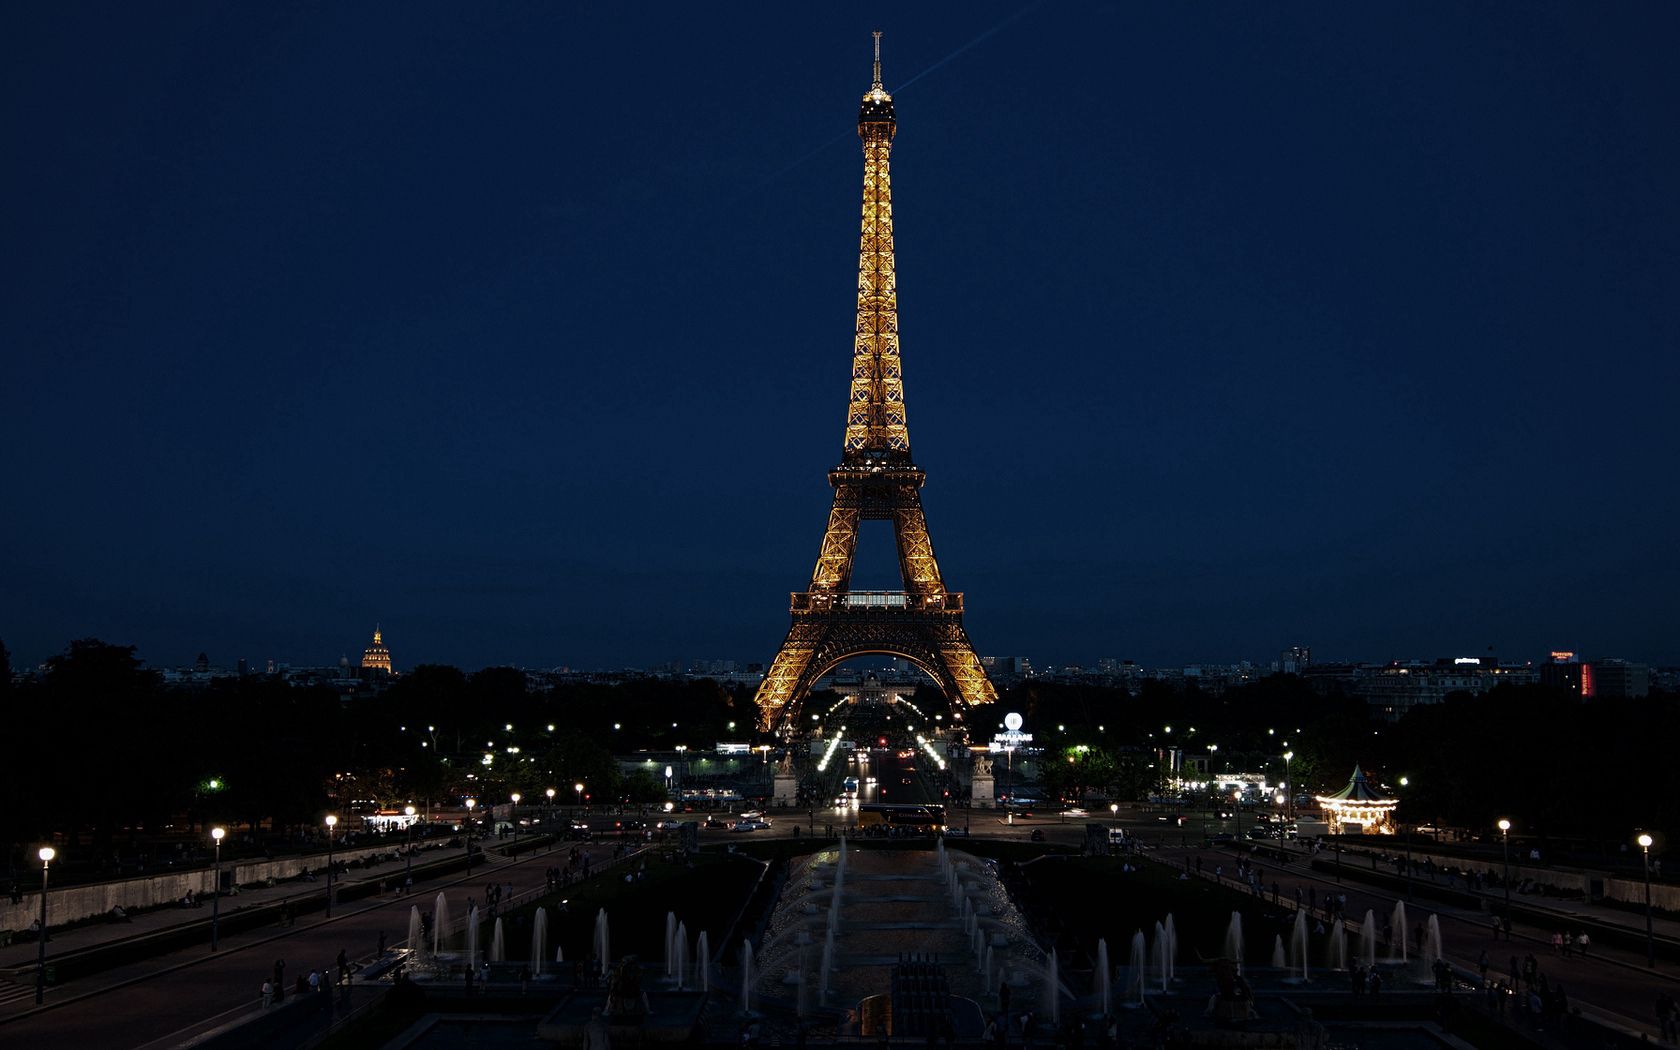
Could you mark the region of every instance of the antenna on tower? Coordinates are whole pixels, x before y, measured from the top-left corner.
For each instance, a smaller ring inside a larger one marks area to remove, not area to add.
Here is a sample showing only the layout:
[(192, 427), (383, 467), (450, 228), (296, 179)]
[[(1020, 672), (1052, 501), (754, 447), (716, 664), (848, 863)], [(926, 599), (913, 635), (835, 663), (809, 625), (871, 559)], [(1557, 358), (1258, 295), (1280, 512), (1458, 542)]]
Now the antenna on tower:
[(873, 87), (879, 89), (883, 88), (881, 74), (881, 41), (882, 31), (873, 31), (874, 45)]

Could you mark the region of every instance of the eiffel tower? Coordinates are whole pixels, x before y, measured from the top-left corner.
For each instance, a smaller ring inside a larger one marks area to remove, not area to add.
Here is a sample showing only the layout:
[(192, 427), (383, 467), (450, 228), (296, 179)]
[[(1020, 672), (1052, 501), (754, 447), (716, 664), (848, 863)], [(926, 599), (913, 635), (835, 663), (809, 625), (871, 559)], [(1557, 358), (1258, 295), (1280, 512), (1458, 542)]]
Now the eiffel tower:
[[(926, 475), (912, 460), (906, 422), (898, 333), (889, 160), (896, 128), (893, 101), (881, 82), (880, 32), (875, 33), (874, 83), (862, 100), (858, 127), (865, 159), (855, 340), (850, 395), (841, 462), (828, 475), (835, 496), (809, 589), (791, 594), (792, 625), (756, 695), (763, 731), (791, 728), (815, 680), (849, 657), (887, 653), (906, 658), (936, 681), (959, 716), (963, 708), (995, 701), (996, 696), (962, 624), (963, 595), (946, 590), (934, 554), (919, 494)], [(890, 520), (894, 528), (903, 591), (859, 591), (849, 588), (861, 520)]]

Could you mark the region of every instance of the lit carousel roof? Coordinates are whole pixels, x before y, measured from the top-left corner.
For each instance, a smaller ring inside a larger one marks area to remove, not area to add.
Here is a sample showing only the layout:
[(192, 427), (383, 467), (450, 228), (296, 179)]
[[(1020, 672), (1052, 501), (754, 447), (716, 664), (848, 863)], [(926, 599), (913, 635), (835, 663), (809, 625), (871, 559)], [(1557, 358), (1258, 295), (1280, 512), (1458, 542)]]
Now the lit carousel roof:
[(1326, 817), (1333, 833), (1343, 833), (1345, 825), (1352, 825), (1368, 833), (1393, 834), (1392, 816), (1399, 799), (1385, 798), (1371, 787), (1360, 767), (1356, 765), (1348, 785), (1339, 792), (1315, 797)]
[(1330, 795), (1315, 796), (1321, 804), (1338, 802), (1345, 803), (1363, 803), (1396, 805), (1398, 800), (1385, 798), (1372, 789), (1360, 767), (1356, 764), (1349, 784), (1340, 791)]

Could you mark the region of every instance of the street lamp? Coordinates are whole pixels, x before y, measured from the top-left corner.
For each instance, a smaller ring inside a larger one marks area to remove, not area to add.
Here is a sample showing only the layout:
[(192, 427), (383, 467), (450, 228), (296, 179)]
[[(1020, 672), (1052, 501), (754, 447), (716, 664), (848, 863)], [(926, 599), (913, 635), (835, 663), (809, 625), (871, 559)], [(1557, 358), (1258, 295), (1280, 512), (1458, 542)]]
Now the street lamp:
[(48, 892), (50, 863), (57, 856), (54, 847), (46, 846), (38, 849), (38, 857), (42, 863), (43, 876), (42, 883), (40, 925), (38, 941), (38, 969), (35, 1004), (40, 1005), (44, 1002), (46, 978), (45, 960), (48, 923)]
[(512, 802), (511, 817), (511, 821), (513, 825), (514, 845), (514, 852), (517, 856), (517, 847), (519, 832), (519, 822), (517, 808), (522, 796), (520, 792), (513, 792), (510, 797)]
[[(1412, 894), (1412, 880), (1410, 844), (1410, 832), (1403, 821), (1398, 821), (1398, 831), (1404, 838), (1405, 860), (1405, 887), (1406, 899), (1410, 901)], [(1409, 778), (1402, 775), (1399, 779), (1399, 785), (1403, 788), (1409, 786)]]
[(1641, 833), (1636, 840), (1643, 852), (1645, 891), (1645, 905), (1647, 932), (1647, 968), (1654, 968), (1654, 936), (1652, 922), (1650, 850), (1654, 840), (1650, 833)]
[(210, 834), (214, 841), (213, 896), (211, 951), (218, 951), (220, 880), (220, 847), (227, 831), (222, 827), (218, 826), (211, 829)]
[(574, 784), (574, 789), (577, 801), (577, 807), (581, 810), (581, 802), (584, 785), (581, 781)]
[(471, 870), (473, 829), (472, 818), (472, 813), (477, 804), (475, 798), (467, 798), (465, 804), (467, 809), (466, 832), (466, 870), (469, 875)]
[(545, 830), (549, 836), (548, 851), (552, 852), (556, 832), (552, 825), (553, 819), (553, 808), (556, 789), (550, 786), (545, 792), (547, 800), (544, 816), (544, 821), (547, 826)]
[(329, 838), (327, 884), (326, 917), (330, 919), (332, 914), (334, 873), (333, 868), (334, 832), (338, 819), (336, 815), (328, 814), (325, 819)]
[(408, 895), (412, 884), (411, 874), (412, 870), (412, 836), (417, 810), (413, 805), (407, 805), (404, 810), (405, 815), (409, 818), (406, 825), (406, 837), (404, 894)]
[(1504, 898), (1505, 917), (1508, 922), (1510, 911), (1510, 877), (1509, 854), (1509, 831), (1512, 825), (1510, 819), (1502, 818), (1498, 820), (1497, 825), (1502, 835)]
[(1286, 764), (1286, 772), (1284, 786), (1286, 793), (1286, 816), (1290, 824), (1294, 822), (1293, 798), (1294, 794), (1291, 784), (1289, 769), (1293, 755), (1293, 751), (1285, 751), (1282, 756)]
[(667, 764), (664, 769), (665, 785), (668, 798), (670, 797), (671, 791), (671, 785), (673, 774), (673, 767)]

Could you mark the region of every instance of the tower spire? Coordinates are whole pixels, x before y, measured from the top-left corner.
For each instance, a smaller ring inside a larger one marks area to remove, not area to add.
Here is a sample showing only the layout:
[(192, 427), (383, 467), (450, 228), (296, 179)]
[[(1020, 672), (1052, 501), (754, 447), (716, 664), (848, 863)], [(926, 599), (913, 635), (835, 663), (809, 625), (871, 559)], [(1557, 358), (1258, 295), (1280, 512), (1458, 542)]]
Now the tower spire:
[(882, 31), (877, 30), (873, 32), (874, 46), (873, 80), (872, 88), (878, 90), (884, 90), (881, 73), (881, 41)]

